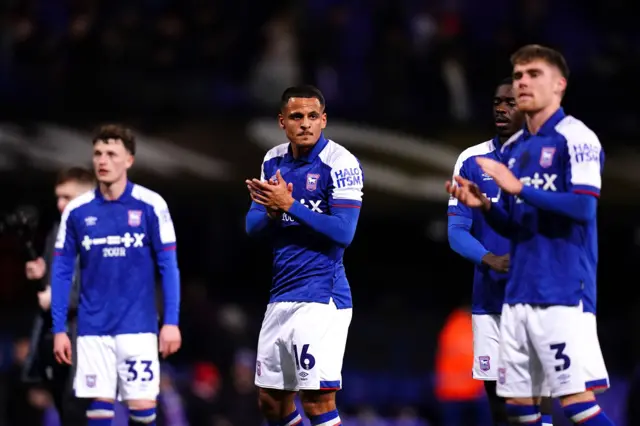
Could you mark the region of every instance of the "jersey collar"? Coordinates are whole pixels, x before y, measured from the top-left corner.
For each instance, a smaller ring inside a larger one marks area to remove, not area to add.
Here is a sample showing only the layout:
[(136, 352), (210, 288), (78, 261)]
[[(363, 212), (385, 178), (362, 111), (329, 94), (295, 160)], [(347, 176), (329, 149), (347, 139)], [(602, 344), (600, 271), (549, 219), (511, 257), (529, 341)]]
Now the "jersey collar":
[[(555, 128), (558, 123), (566, 116), (564, 111), (561, 106), (541, 127), (535, 136), (549, 136), (555, 133)], [(526, 124), (525, 123), (523, 130), (524, 130), (523, 135), (525, 139), (527, 139), (532, 136)]]
[(105, 200), (105, 199), (99, 188), (99, 186), (94, 190), (96, 199), (97, 199), (103, 202), (124, 202), (130, 199), (131, 197), (133, 187), (133, 183), (128, 180), (126, 185), (125, 190), (121, 196), (116, 200)]
[(501, 160), (502, 155), (501, 151), (502, 145), (500, 138), (500, 136), (496, 135), (492, 140), (492, 142), (494, 147), (494, 151), (496, 154), (499, 160)]
[[(298, 158), (297, 160), (302, 161), (308, 163), (312, 163), (316, 159), (319, 154), (326, 146), (328, 141), (322, 132), (319, 138), (309, 153)], [(288, 155), (291, 161), (296, 161), (293, 157), (292, 151), (291, 144), (289, 144), (288, 151)]]

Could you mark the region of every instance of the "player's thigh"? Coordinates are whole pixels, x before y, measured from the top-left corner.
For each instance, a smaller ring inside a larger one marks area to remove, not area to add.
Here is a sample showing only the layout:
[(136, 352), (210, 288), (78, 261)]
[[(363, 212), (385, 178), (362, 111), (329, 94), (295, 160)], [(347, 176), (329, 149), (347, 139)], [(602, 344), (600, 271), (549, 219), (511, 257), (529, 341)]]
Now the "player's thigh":
[(596, 317), (593, 313), (583, 312), (583, 344), (584, 350), (582, 354), (584, 358), (585, 386), (588, 390), (598, 393), (606, 391), (610, 386), (608, 373), (599, 343)]
[(552, 397), (559, 397), (584, 392), (586, 389), (585, 384), (583, 332), (584, 318), (581, 306), (560, 306), (538, 307), (528, 306), (528, 330), (533, 344), (542, 364)]
[(124, 334), (115, 336), (119, 391), (121, 399), (125, 401), (146, 400), (155, 400), (159, 393), (160, 371), (158, 352), (158, 336), (153, 333), (139, 333), (137, 334)]
[(258, 342), (255, 378), (255, 386), (265, 389), (297, 391), (296, 370), (289, 337), (292, 329), (292, 319), (295, 303), (291, 302), (278, 302), (268, 304), (260, 331)]
[(73, 386), (77, 397), (82, 398), (96, 398), (115, 399), (117, 388), (117, 365), (115, 345), (115, 339), (111, 336), (80, 336), (77, 338), (76, 349), (77, 353), (74, 382)]
[(479, 380), (488, 380), (493, 381), (497, 380), (497, 365), (499, 352), (500, 330), (500, 315), (486, 314), (481, 315), (472, 315), (473, 334), (474, 362), (472, 372), (473, 378)]
[(505, 304), (502, 311), (500, 325), (500, 337), (498, 365), (497, 395), (506, 398), (529, 398), (543, 395), (544, 372), (538, 357), (527, 332), (527, 305), (520, 304), (514, 305)]
[(314, 303), (306, 303), (296, 311), (294, 318), (292, 341), (292, 349), (297, 375), (296, 374), (299, 390), (321, 390), (325, 391), (338, 390), (342, 387), (342, 367), (350, 323), (352, 318), (352, 309), (338, 309), (332, 300), (328, 304)]

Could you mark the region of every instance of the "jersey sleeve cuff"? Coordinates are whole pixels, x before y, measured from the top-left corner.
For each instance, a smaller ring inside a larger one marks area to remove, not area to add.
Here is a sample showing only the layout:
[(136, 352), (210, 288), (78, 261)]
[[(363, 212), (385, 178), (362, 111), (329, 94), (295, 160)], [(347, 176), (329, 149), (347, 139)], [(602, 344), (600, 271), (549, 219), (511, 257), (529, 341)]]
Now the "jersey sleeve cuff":
[(600, 196), (600, 188), (588, 185), (573, 185), (571, 189), (571, 191), (575, 193), (582, 194), (591, 195), (597, 198), (601, 197)]

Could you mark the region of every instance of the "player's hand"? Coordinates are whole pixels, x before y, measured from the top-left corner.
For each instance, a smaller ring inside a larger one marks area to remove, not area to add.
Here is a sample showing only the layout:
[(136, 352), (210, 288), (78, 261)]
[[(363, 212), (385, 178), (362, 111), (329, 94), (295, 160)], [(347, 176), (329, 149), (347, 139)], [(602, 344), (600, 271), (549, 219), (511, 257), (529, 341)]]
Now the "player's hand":
[(287, 211), (295, 201), (292, 195), (293, 185), (285, 181), (281, 175), (280, 170), (276, 171), (276, 180), (273, 185), (269, 182), (263, 182), (257, 179), (247, 180), (246, 183), (249, 189), (253, 201), (268, 208), (275, 209), (279, 211)]
[(466, 206), (474, 208), (482, 208), (488, 210), (490, 207), (490, 201), (482, 193), (478, 185), (460, 176), (454, 176), (455, 183), (448, 180), (445, 184), (445, 187), (448, 193)]
[(63, 364), (72, 365), (72, 352), (71, 343), (69, 338), (66, 332), (54, 334), (54, 354), (55, 358), (58, 363)]
[(45, 311), (49, 310), (51, 306), (51, 287), (47, 285), (46, 289), (41, 291), (37, 293), (38, 303), (41, 308)]
[(493, 270), (497, 272), (504, 273), (509, 272), (510, 260), (510, 255), (508, 254), (503, 255), (499, 256), (491, 253), (487, 253), (482, 259), (482, 263), (488, 266)]
[[(282, 215), (283, 212), (275, 208), (266, 208), (267, 212), (267, 215), (272, 219), (279, 219)], [(287, 189), (291, 195), (293, 191), (293, 184), (288, 182)], [(269, 179), (268, 182), (271, 185), (277, 185), (277, 182), (273, 179)]]
[(177, 352), (180, 349), (182, 340), (181, 339), (181, 334), (178, 326), (174, 325), (164, 325), (161, 329), (159, 339), (159, 351), (164, 359), (165, 358), (172, 354)]
[(45, 276), (46, 270), (46, 264), (43, 258), (39, 257), (38, 259), (31, 261), (27, 262), (25, 266), (25, 272), (27, 279), (32, 280), (37, 280), (41, 279)]
[(500, 162), (484, 157), (476, 157), (476, 160), (484, 172), (494, 179), (495, 183), (503, 190), (509, 194), (513, 195), (517, 195), (522, 191), (523, 183), (511, 172), (507, 166)]

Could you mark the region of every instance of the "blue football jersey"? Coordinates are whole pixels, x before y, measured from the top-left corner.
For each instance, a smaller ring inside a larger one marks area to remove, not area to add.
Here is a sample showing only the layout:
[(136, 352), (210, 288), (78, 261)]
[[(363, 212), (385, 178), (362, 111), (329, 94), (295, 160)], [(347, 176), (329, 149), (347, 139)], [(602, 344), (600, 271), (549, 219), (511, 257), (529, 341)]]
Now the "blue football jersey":
[[(287, 213), (283, 213), (280, 222), (274, 225), (272, 240), (274, 254), (272, 287), (270, 293), (270, 302), (294, 301), (328, 303), (331, 297), (338, 308), (352, 307), (351, 293), (343, 262), (345, 247), (299, 223)], [(278, 145), (267, 152), (262, 165), (261, 180), (275, 179), (276, 171), (280, 170), (283, 180), (293, 184), (293, 198), (313, 212), (323, 215), (330, 215), (337, 209), (359, 209), (362, 201), (364, 177), (362, 169), (356, 157), (345, 148), (322, 135), (309, 154), (298, 159), (293, 157), (289, 143)], [(262, 207), (253, 205), (251, 209)]]
[[(483, 172), (475, 160), (479, 156), (490, 158), (498, 161), (502, 160), (499, 137), (471, 147), (462, 152), (456, 163), (453, 175), (458, 175), (477, 184), (485, 195), (495, 203), (499, 194), (499, 188), (490, 176)], [(494, 271), (485, 265), (475, 265), (474, 272), (472, 302), (472, 314), (497, 314), (501, 313), (508, 275)], [(448, 216), (459, 216), (472, 220), (471, 235), (476, 239), (490, 252), (497, 255), (503, 255), (510, 252), (510, 244), (509, 240), (500, 235), (487, 224), (483, 215), (479, 210), (470, 208), (451, 197), (449, 201)]]
[[(512, 240), (511, 276), (507, 286), (505, 301), (510, 304), (524, 303), (529, 304), (575, 306), (582, 301), (585, 311), (596, 312), (596, 277), (598, 258), (597, 222), (595, 218), (584, 223), (576, 221), (564, 216), (537, 208), (516, 197), (510, 196), (504, 200), (514, 232)], [(582, 122), (571, 116), (566, 116), (561, 107), (541, 128), (536, 135), (530, 134), (526, 128), (517, 133), (505, 143), (506, 163), (511, 170), (524, 184), (544, 191), (581, 193), (599, 197), (601, 186), (601, 172), (604, 162), (604, 153), (597, 135)]]
[[(79, 256), (81, 281), (78, 310), (78, 334), (100, 336), (139, 333), (157, 332), (159, 320), (156, 305), (156, 278), (159, 272), (166, 277), (179, 281), (176, 258), (176, 236), (167, 204), (160, 195), (146, 188), (129, 182), (122, 196), (116, 200), (106, 200), (98, 189), (86, 193), (71, 201), (63, 213), (55, 247), (52, 277), (52, 294), (68, 291), (75, 260)], [(54, 332), (64, 331), (67, 306), (52, 305)], [(169, 322), (177, 324), (178, 305), (171, 307), (172, 312), (165, 312), (165, 319), (172, 318)], [(174, 282), (176, 288), (179, 293), (179, 282)]]

